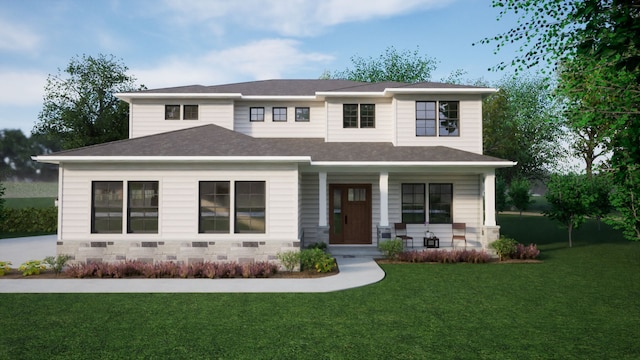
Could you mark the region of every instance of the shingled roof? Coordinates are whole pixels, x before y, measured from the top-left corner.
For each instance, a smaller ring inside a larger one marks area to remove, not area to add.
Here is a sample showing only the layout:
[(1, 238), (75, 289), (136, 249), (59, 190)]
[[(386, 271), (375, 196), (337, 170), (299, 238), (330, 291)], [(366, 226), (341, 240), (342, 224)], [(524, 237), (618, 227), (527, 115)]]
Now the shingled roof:
[(403, 146), (397, 147), (390, 143), (340, 142), (327, 142), (318, 138), (255, 138), (215, 125), (209, 124), (187, 129), (96, 145), (39, 156), (38, 161), (46, 161), (53, 158), (60, 159), (67, 157), (185, 157), (298, 157), (302, 156), (310, 157), (312, 161), (345, 162), (500, 162), (510, 163), (497, 158), (441, 146), (425, 147)]

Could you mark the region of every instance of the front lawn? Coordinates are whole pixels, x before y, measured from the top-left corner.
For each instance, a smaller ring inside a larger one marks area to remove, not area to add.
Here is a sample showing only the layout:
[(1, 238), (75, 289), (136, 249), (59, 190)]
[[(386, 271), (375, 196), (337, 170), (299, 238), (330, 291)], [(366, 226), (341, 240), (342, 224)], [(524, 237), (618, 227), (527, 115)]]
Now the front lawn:
[(600, 233), (593, 222), (576, 232), (574, 248), (567, 249), (566, 232), (542, 217), (499, 216), (504, 233), (522, 242), (535, 241), (543, 251), (542, 264), (466, 264), (444, 265), (422, 264), (383, 264), (387, 277), (381, 282), (367, 287), (325, 294), (2, 294), (0, 310), (3, 334), (0, 338), (0, 358), (86, 358), (117, 359), (122, 358), (223, 359), (411, 359), (435, 358), (448, 359), (541, 359), (635, 359), (640, 353), (640, 282), (636, 279), (640, 265), (640, 244), (623, 241), (620, 235), (606, 227)]

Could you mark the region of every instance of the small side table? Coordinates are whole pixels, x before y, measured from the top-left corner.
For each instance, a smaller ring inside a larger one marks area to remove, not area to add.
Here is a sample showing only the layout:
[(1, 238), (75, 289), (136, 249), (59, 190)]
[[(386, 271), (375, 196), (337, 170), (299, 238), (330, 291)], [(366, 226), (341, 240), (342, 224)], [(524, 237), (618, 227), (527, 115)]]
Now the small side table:
[(435, 236), (428, 236), (430, 237), (423, 237), (424, 245), (427, 248), (439, 248), (439, 238)]

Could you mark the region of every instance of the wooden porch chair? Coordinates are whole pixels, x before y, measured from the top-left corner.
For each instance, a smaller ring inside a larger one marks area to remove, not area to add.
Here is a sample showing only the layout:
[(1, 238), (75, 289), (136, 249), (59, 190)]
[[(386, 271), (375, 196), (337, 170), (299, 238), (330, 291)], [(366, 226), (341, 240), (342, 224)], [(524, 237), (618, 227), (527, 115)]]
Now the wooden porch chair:
[(463, 240), (465, 243), (465, 248), (467, 244), (466, 235), (466, 224), (464, 223), (452, 223), (452, 238), (451, 245), (453, 248), (453, 244), (454, 240)]
[(405, 247), (408, 243), (410, 239), (411, 242), (411, 247), (414, 248), (413, 237), (407, 235), (406, 224), (404, 223), (395, 223), (394, 226), (395, 233), (395, 237), (400, 239), (404, 241)]

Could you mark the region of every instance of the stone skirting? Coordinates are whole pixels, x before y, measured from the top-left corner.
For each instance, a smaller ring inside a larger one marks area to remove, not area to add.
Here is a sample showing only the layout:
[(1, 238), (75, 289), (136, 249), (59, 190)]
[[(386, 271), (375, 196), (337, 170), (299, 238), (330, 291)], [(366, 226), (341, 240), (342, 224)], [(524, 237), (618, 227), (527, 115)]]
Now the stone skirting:
[(499, 239), (500, 235), (500, 226), (483, 226), (482, 231), (482, 247), (486, 249), (488, 249), (489, 244), (498, 239)]
[(277, 253), (287, 251), (300, 251), (300, 240), (280, 241), (276, 240), (254, 241), (241, 240), (191, 241), (133, 241), (129, 240), (91, 241), (64, 240), (57, 242), (57, 255), (67, 254), (73, 257), (72, 263), (101, 262), (113, 262), (129, 260), (137, 260), (152, 263), (170, 261), (178, 263), (215, 262), (231, 262), (246, 263), (258, 261), (277, 261)]

